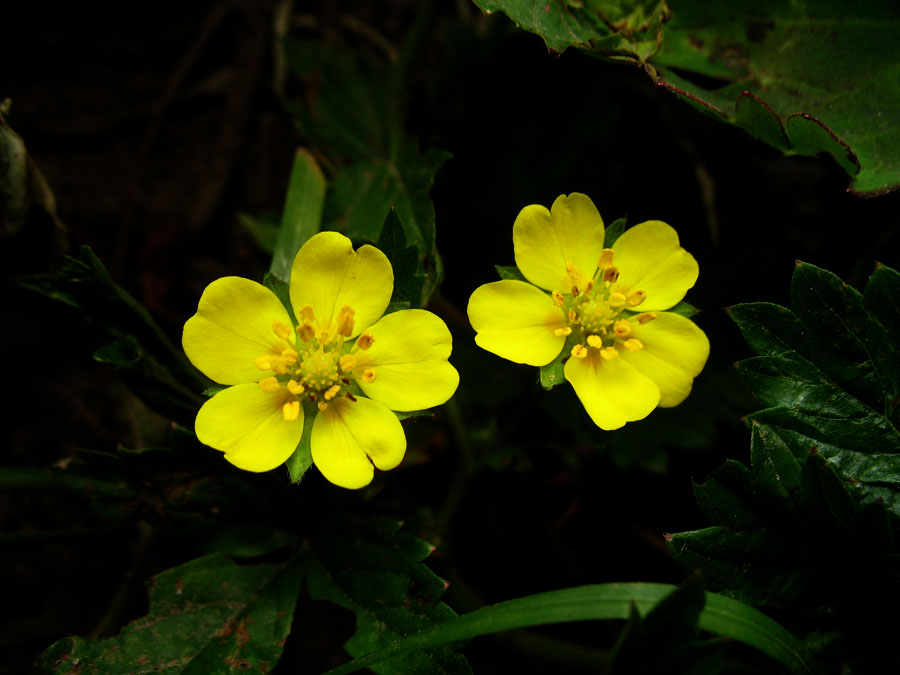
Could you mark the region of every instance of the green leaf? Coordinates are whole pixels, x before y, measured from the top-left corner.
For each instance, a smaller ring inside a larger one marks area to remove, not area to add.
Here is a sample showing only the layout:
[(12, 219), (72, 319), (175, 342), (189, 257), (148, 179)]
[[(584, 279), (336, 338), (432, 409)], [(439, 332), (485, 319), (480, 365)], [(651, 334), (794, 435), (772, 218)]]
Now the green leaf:
[(37, 666), (46, 673), (94, 672), (130, 674), (135, 672), (192, 673), (224, 673), (245, 670), (268, 672), (277, 663), (290, 628), (295, 604), (300, 588), (302, 569), (293, 558), (286, 563), (239, 565), (218, 553), (191, 561), (157, 575), (150, 584), (150, 610), (146, 616), (127, 625), (117, 637), (89, 639), (69, 636), (55, 643), (38, 657)]
[(273, 218), (264, 216), (253, 216), (249, 214), (239, 212), (237, 215), (238, 220), (247, 230), (251, 235), (256, 243), (262, 250), (270, 255), (274, 253), (279, 234), (280, 228), (278, 224)]
[(671, 4), (625, 0), (610, 2), (545, 2), (541, 0), (475, 0), (483, 9), (504, 11), (519, 27), (542, 36), (551, 50), (561, 51), (571, 46), (611, 60), (634, 64), (646, 72), (657, 84), (715, 118), (734, 124), (786, 154), (818, 155), (827, 152), (852, 178), (853, 192), (874, 195), (900, 187), (900, 84), (900, 63), (887, 57), (883, 47), (900, 40), (900, 18), (889, 6), (878, 2), (851, 3), (844, 0), (793, 3), (740, 1), (712, 6), (702, 0), (683, 0)]
[[(330, 671), (328, 675), (342, 675), (417, 651), (511, 629), (573, 621), (628, 618), (633, 606), (644, 615), (677, 587), (665, 584), (637, 583), (611, 584), (574, 587), (527, 596), (489, 606), (444, 622)], [(705, 603), (698, 620), (699, 628), (749, 645), (772, 657), (793, 673), (820, 673), (819, 667), (812, 656), (789, 632), (761, 613), (733, 599), (712, 593), (705, 593)]]
[(558, 385), (566, 381), (564, 370), (565, 363), (571, 354), (567, 344), (554, 359), (550, 363), (540, 367), (540, 382), (543, 388), (549, 390)]
[(421, 307), (424, 275), (419, 272), (419, 259), (418, 250), (415, 245), (407, 245), (403, 228), (395, 208), (392, 207), (388, 213), (377, 241), (377, 247), (386, 255), (392, 266), (394, 274), (394, 288), (391, 302), (396, 303), (406, 302), (413, 307)]
[(296, 151), (288, 187), (283, 215), (274, 248), (270, 271), (274, 275), (283, 279), (289, 279), (292, 265), (296, 253), (304, 243), (321, 229), (326, 184), (325, 179), (314, 157), (307, 151), (301, 148)]
[(272, 273), (268, 272), (264, 276), (262, 284), (276, 295), (290, 316), (293, 325), (297, 325), (298, 322), (296, 318), (290, 298), (290, 288), (288, 282)]
[(304, 414), (304, 427), (300, 441), (296, 449), (286, 463), (291, 483), (298, 484), (313, 464), (310, 442), (313, 424), (318, 411), (313, 403), (308, 398), (304, 398), (302, 402)]
[[(308, 583), (313, 599), (327, 599), (354, 612), (357, 617), (357, 631), (345, 647), (353, 657), (380, 649), (403, 637), (432, 627), (454, 618), (456, 614), (440, 600), (447, 585), (421, 562), (433, 551), (433, 546), (400, 530), (401, 523), (386, 519), (340, 515), (330, 518), (312, 541), (312, 559), (308, 563)], [(377, 673), (471, 673), (466, 659), (452, 647), (440, 646), (433, 649), (398, 654), (371, 668)]]

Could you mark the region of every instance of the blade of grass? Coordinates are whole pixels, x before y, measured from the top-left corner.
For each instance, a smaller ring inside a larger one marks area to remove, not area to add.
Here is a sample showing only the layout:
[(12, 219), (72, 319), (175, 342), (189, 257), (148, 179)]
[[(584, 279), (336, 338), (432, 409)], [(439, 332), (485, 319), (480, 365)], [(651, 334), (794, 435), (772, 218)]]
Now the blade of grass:
[(270, 272), (280, 279), (288, 281), (294, 257), (301, 246), (312, 236), (320, 230), (323, 210), (326, 182), (323, 173), (312, 155), (304, 149), (300, 148), (295, 155), (288, 187), (283, 215), (273, 254)]

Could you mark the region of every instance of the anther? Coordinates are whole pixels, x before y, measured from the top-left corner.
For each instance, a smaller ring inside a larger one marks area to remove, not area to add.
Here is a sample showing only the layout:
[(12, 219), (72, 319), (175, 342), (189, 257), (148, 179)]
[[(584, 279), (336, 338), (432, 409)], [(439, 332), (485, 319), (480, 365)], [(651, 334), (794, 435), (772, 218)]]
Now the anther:
[(574, 299), (580, 295), (580, 291), (577, 285), (573, 285), (571, 289), (571, 294)]
[(328, 344), (331, 340), (331, 334), (326, 330), (320, 332), (316, 337), (316, 338), (320, 345), (324, 345)]
[(356, 346), (363, 350), (367, 350), (371, 347), (375, 340), (374, 336), (370, 332), (365, 332), (361, 335), (360, 335), (356, 342)]
[(325, 401), (328, 401), (332, 399), (340, 393), (341, 387), (340, 385), (335, 384), (328, 389), (324, 394)]
[(555, 330), (554, 332), (556, 336), (566, 336), (571, 335), (572, 331), (571, 327), (560, 328)]
[(624, 338), (631, 333), (632, 329), (630, 322), (624, 319), (622, 319), (615, 322), (614, 327), (614, 331), (616, 336), (620, 338)]
[(624, 345), (629, 351), (634, 352), (640, 351), (644, 346), (638, 339), (634, 338), (629, 339), (624, 341)]
[(303, 322), (311, 324), (315, 322), (315, 313), (312, 307), (308, 304), (301, 306), (300, 315)]
[(272, 329), (276, 336), (282, 339), (286, 339), (289, 337), (291, 330), (289, 326), (277, 320), (274, 320), (272, 325)]
[(552, 294), (552, 299), (554, 304), (558, 307), (562, 307), (564, 303), (564, 297), (562, 293), (557, 290), (553, 290), (551, 296)]
[(293, 402), (288, 402), (283, 405), (282, 410), (284, 420), (290, 422), (295, 421), (299, 418), (300, 406), (299, 401), (291, 401)]
[(566, 262), (566, 272), (573, 280), (577, 280), (580, 276), (580, 271), (570, 262)]
[(298, 395), (302, 394), (305, 390), (305, 387), (300, 383), (292, 379), (287, 382), (287, 388), (291, 394)]
[(602, 348), (602, 338), (597, 335), (589, 335), (587, 338), (588, 345), (595, 348)]
[(271, 361), (271, 357), (267, 355), (259, 357), (255, 361), (255, 365), (261, 370), (272, 370)]
[(573, 346), (571, 351), (571, 355), (576, 358), (583, 359), (588, 356), (588, 351), (585, 345), (577, 344)]
[(363, 371), (362, 376), (362, 380), (367, 383), (371, 383), (375, 381), (376, 377), (376, 373), (374, 369), (369, 368)]
[(297, 326), (296, 329), (301, 339), (305, 342), (310, 342), (315, 335), (314, 327), (309, 323), (305, 323)]
[(614, 265), (608, 265), (603, 271), (602, 280), (606, 282), (616, 282), (619, 276), (619, 272), (618, 268)]
[(351, 393), (350, 392), (346, 392), (345, 394), (345, 398), (349, 399), (350, 401), (355, 402), (357, 401), (356, 397)]
[(340, 358), (339, 362), (339, 366), (341, 371), (346, 372), (352, 371), (355, 366), (356, 362), (355, 357), (351, 354), (345, 354)]
[(637, 290), (630, 293), (627, 297), (627, 304), (632, 307), (636, 306), (642, 303), (645, 299), (647, 295), (646, 291), (641, 290)]
[(321, 411), (323, 412), (327, 410), (327, 403), (321, 401), (317, 403), (317, 408)]
[(280, 389), (280, 384), (274, 375), (273, 377), (269, 377), (259, 381), (258, 384), (259, 388), (264, 392), (269, 393), (277, 391)]
[(611, 293), (609, 297), (608, 301), (611, 307), (616, 309), (620, 308), (625, 305), (626, 301), (626, 297), (620, 293)]
[(572, 323), (576, 322), (577, 318), (577, 316), (576, 312), (572, 309), (571, 308), (568, 312), (568, 318), (570, 323)]
[(645, 324), (657, 318), (655, 313), (651, 312), (643, 312), (645, 313), (638, 314), (636, 318), (641, 325)]
[(607, 360), (615, 360), (618, 356), (618, 352), (615, 348), (610, 346), (611, 347), (606, 347), (600, 350), (601, 357)]
[(590, 294), (594, 287), (594, 283), (593, 278), (586, 283), (584, 290), (585, 295), (586, 294)]
[(598, 261), (598, 267), (602, 268), (611, 265), (613, 259), (614, 253), (614, 249), (610, 248), (604, 248), (601, 253), (600, 257)]
[(292, 349), (288, 349), (281, 352), (281, 359), (289, 365), (294, 363), (298, 360), (299, 356), (298, 352)]
[(352, 334), (355, 321), (354, 317), (355, 312), (349, 305), (345, 305), (340, 311), (338, 315), (338, 325), (337, 332), (345, 337), (348, 337)]

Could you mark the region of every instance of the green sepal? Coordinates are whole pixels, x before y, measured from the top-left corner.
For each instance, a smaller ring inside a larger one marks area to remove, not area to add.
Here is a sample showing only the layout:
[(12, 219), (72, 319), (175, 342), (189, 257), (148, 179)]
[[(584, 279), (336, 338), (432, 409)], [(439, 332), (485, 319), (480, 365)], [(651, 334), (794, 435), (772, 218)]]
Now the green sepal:
[(421, 307), (423, 286), (425, 279), (425, 275), (419, 272), (420, 265), (418, 248), (414, 245), (408, 245), (405, 233), (396, 208), (392, 205), (386, 217), (377, 241), (377, 246), (386, 256), (392, 265), (394, 276), (394, 285), (391, 303), (406, 303), (411, 307)]
[(522, 274), (517, 266), (503, 266), (495, 265), (495, 269), (499, 277), (503, 280), (515, 280), (530, 283)]
[(262, 284), (276, 295), (288, 313), (292, 321), (292, 325), (296, 326), (298, 322), (294, 313), (290, 297), (290, 290), (289, 283), (273, 273), (267, 272), (264, 276)]
[(220, 385), (216, 384), (206, 388), (202, 393), (205, 396), (210, 398), (214, 396), (225, 389), (226, 389), (231, 385)]
[(540, 367), (540, 383), (543, 388), (549, 390), (565, 381), (564, 368), (565, 363), (570, 355), (570, 346), (568, 341), (558, 355), (549, 363)]
[(291, 483), (298, 484), (313, 464), (310, 443), (312, 428), (318, 410), (313, 402), (307, 398), (303, 398), (301, 402), (304, 415), (304, 426), (301, 439), (296, 449), (286, 462)]
[(663, 311), (680, 315), (686, 318), (691, 318), (700, 312), (701, 310), (697, 308), (685, 301), (681, 301), (674, 306)]
[(617, 240), (625, 230), (627, 225), (627, 218), (619, 218), (611, 223), (605, 230), (604, 245), (603, 243), (604, 248), (612, 248)]
[(402, 420), (414, 418), (433, 418), (435, 413), (431, 410), (419, 410), (415, 411), (392, 411), (399, 420)]

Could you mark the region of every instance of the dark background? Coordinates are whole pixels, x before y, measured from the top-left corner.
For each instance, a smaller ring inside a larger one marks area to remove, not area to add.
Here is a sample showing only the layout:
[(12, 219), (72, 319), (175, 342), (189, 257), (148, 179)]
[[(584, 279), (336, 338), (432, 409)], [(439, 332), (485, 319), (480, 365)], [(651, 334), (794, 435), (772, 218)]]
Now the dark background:
[[(315, 475), (296, 488), (310, 507), (368, 509), (404, 517), (412, 531), (440, 545), (430, 566), (452, 582), (445, 600), (458, 611), (524, 594), (576, 584), (635, 580), (679, 582), (685, 577), (666, 553), (663, 533), (703, 527), (690, 488), (728, 457), (747, 459), (748, 436), (739, 418), (757, 407), (730, 366), (751, 354), (722, 308), (760, 299), (787, 305), (794, 259), (810, 261), (861, 289), (876, 260), (897, 267), (900, 194), (864, 200), (846, 192), (849, 180), (831, 158), (786, 157), (736, 129), (706, 117), (655, 87), (641, 71), (574, 53), (550, 54), (539, 37), (517, 32), (504, 16), (485, 17), (472, 3), (437, 2), (427, 41), (411, 71), (406, 127), (412, 137), (451, 152), (432, 189), (445, 282), (430, 308), (446, 319), (455, 337), (453, 361), (462, 375), (457, 407), (469, 432), (466, 451), (449, 435), (447, 413), (409, 427), (410, 457), (372, 493), (345, 493)], [(260, 279), (269, 262), (235, 214), (280, 213), (294, 150), (305, 144), (283, 102), (309, 97), (308, 84), (279, 72), (275, 26), (281, 21), (290, 36), (357, 50), (379, 61), (400, 47), (421, 3), (399, 0), (390, 2), (89, 4), (21, 3), (0, 15), (0, 97), (13, 99), (9, 119), (54, 193), (62, 231), (36, 209), (23, 229), (1, 241), (6, 389), (2, 466), (21, 468), (66, 464), (79, 448), (111, 451), (151, 445), (164, 437), (170, 422), (141, 403), (110, 367), (94, 362), (91, 330), (77, 312), (17, 287), (14, 278), (55, 269), (61, 252), (90, 244), (117, 282), (141, 301), (175, 342), (206, 284), (224, 274)], [(593, 428), (568, 387), (543, 392), (535, 372), (477, 350), (464, 315), (468, 295), (480, 284), (496, 279), (493, 264), (513, 265), (511, 226), (520, 208), (577, 190), (591, 196), (606, 221), (662, 219), (674, 226), (701, 266), (699, 284), (687, 295), (712, 343), (710, 361), (686, 404), (609, 435)], [(80, 497), (7, 482), (0, 496), (0, 528), (17, 535), (0, 542), (1, 586), (0, 673), (28, 672), (35, 655), (62, 635), (114, 634), (124, 622), (147, 612), (142, 581), (200, 553), (158, 524), (148, 537), (146, 508), (111, 524)], [(340, 646), (352, 631), (352, 615), (303, 597), (279, 672), (316, 672), (343, 659)], [(494, 642), (484, 638), (466, 648), (476, 672), (500, 672), (528, 647), (513, 642), (496, 655)], [(590, 643), (596, 627), (569, 627), (546, 634)]]

